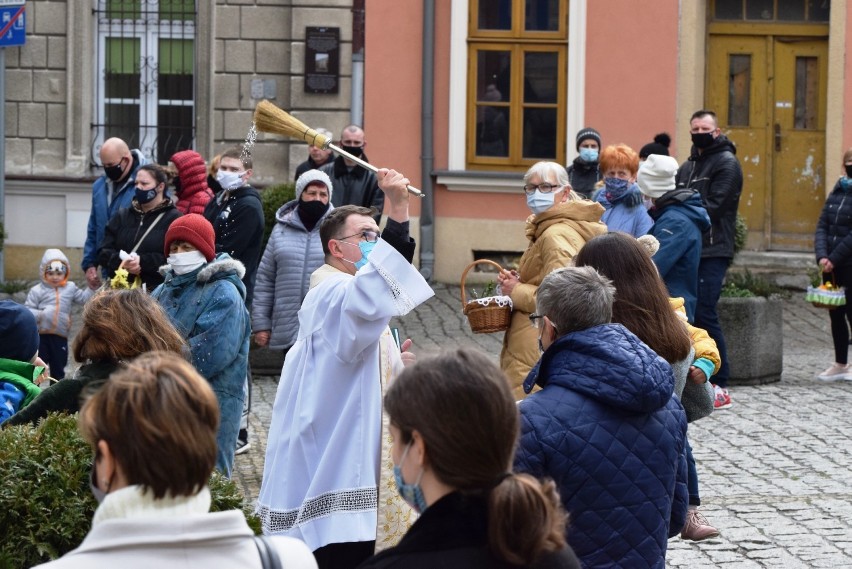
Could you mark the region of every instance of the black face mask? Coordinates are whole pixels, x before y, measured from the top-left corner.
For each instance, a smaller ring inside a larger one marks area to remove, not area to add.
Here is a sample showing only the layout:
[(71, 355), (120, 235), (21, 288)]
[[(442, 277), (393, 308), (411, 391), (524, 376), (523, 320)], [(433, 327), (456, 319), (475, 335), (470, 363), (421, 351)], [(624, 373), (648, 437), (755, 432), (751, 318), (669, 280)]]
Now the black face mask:
[(846, 176), (849, 178), (852, 178), (852, 165), (845, 165)]
[(122, 164), (125, 159), (121, 159), (118, 164), (108, 167), (104, 167), (104, 171), (107, 177), (114, 182), (118, 181), (122, 178), (123, 174), (123, 168)]
[(715, 140), (712, 133), (691, 133), (691, 139), (694, 146), (699, 149), (705, 149), (712, 145), (714, 140)]
[(328, 211), (329, 204), (325, 204), (321, 201), (317, 200), (309, 201), (300, 200), (298, 208), (300, 216), (304, 221), (314, 224)]
[(174, 189), (176, 195), (180, 197), (182, 190), (181, 182), (179, 177), (175, 177), (172, 182)]
[(363, 153), (363, 147), (357, 147), (351, 146), (341, 145), (341, 149), (356, 157), (360, 157)]

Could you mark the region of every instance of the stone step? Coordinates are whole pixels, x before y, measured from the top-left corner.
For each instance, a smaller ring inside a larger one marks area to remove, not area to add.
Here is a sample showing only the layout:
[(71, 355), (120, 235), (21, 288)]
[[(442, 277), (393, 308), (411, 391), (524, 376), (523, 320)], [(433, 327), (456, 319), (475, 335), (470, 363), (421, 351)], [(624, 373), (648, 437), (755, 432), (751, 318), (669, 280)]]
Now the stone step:
[(770, 251), (740, 251), (735, 258), (731, 270), (736, 271), (743, 271), (747, 268), (752, 274), (757, 274), (780, 287), (799, 290), (805, 290), (810, 283), (809, 271), (817, 268), (813, 253), (801, 253)]

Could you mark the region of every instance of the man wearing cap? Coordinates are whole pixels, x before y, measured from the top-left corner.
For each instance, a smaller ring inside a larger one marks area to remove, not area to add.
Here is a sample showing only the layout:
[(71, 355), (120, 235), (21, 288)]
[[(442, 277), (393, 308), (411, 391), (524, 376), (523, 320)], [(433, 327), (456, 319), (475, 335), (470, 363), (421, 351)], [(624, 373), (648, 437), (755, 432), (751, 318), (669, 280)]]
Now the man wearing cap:
[(1, 300), (0, 305), (0, 423), (4, 422), (31, 402), (41, 391), (34, 381), (44, 379), (45, 365), (37, 355), (40, 341), (36, 319), (29, 309), (11, 300)]
[(220, 421), (217, 437), (217, 469), (227, 476), (231, 475), (244, 399), (243, 385), (247, 372), (250, 328), (250, 320), (245, 305), (246, 290), (241, 280), (245, 271), (243, 264), (225, 253), (215, 254), (215, 234), (212, 226), (201, 214), (188, 214), (171, 223), (165, 237), (164, 250), (168, 264), (163, 270), (165, 281), (153, 291), (152, 295), (163, 307), (172, 322), (189, 344), (192, 364), (210, 383), (219, 403)]
[(309, 288), (311, 274), (324, 264), (324, 255), (319, 233), (322, 221), (331, 209), (330, 201), (333, 194), (332, 184), (327, 174), (319, 170), (311, 169), (303, 173), (296, 181), (295, 190), (297, 198), (281, 206), (276, 213), (276, 223), (272, 231), (258, 269), (254, 300), (251, 308), (252, 328), (255, 333), (255, 342), (259, 345), (286, 352), (295, 342), (299, 326), (297, 313)]
[(701, 195), (688, 189), (676, 189), (675, 178), (678, 167), (677, 160), (669, 156), (651, 154), (640, 166), (636, 180), (642, 192), (654, 202), (649, 212), (655, 223), (649, 234), (657, 238), (661, 246), (652, 258), (671, 296), (684, 298), (688, 321), (694, 321), (698, 290), (698, 271), (702, 248), (702, 235), (710, 226), (710, 219), (702, 204)]
[(577, 158), (567, 167), (567, 171), (572, 190), (590, 200), (595, 188), (595, 184), (602, 179), (599, 167), (599, 158), (601, 146), (601, 136), (594, 128), (586, 127), (578, 132), (576, 138), (576, 148), (579, 154)]
[[(333, 151), (329, 149), (324, 149), (318, 146), (310, 145), (308, 151), (309, 154), (308, 159), (297, 166), (295, 174), (295, 180), (298, 180), (300, 176), (309, 170), (317, 169), (333, 160)], [(332, 132), (324, 128), (315, 129), (318, 133), (332, 139)]]

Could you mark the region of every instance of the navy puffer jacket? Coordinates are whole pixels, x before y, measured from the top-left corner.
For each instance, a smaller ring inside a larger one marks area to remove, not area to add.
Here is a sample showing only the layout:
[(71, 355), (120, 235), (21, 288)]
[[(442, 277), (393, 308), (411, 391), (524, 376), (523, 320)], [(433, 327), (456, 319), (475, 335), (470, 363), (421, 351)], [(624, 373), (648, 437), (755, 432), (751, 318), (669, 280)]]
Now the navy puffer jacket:
[(537, 367), (532, 370), (525, 386), (536, 382), (544, 388), (519, 404), (522, 431), (514, 469), (540, 477), (550, 477), (556, 482), (564, 507), (570, 516), (567, 539), (585, 568), (601, 567), (664, 568), (668, 537), (678, 534), (685, 522), (687, 506), (686, 467), (684, 444), (687, 423), (683, 407), (673, 394), (674, 380), (671, 366), (620, 324), (607, 324), (561, 337), (547, 349)]
[(844, 188), (841, 179), (835, 185), (832, 191), (827, 198), (819, 218), (815, 234), (815, 254), (817, 262), (822, 258), (828, 258), (835, 267), (844, 267), (852, 265), (852, 183), (849, 188)]

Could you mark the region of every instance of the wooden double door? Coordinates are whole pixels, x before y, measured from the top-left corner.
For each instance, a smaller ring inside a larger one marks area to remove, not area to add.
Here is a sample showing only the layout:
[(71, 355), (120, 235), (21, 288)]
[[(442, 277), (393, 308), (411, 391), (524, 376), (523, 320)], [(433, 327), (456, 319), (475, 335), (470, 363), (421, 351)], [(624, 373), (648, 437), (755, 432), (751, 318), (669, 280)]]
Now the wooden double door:
[(736, 35), (710, 35), (709, 42), (707, 84), (707, 107), (716, 111), (721, 129), (735, 144), (744, 175), (744, 186), (739, 210), (749, 224), (749, 248), (795, 251), (811, 251), (816, 222), (825, 198), (826, 186), (833, 186), (839, 173), (839, 158), (826, 164), (825, 145), (828, 38)]

